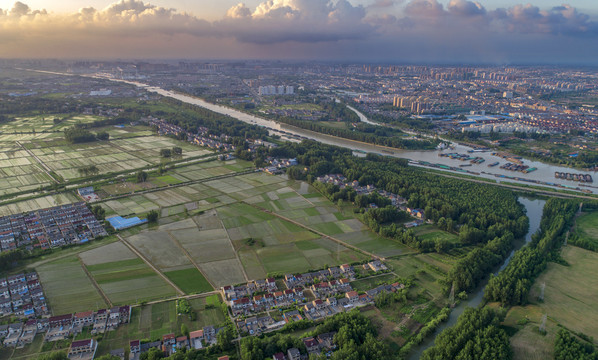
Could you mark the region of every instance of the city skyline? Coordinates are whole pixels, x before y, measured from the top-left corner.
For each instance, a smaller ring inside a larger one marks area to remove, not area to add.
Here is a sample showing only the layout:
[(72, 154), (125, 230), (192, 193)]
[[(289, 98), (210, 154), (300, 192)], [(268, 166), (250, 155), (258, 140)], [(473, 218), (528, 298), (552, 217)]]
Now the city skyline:
[(92, 0), (88, 2), (67, 1), (58, 6), (42, 1), (18, 2), (0, 2), (0, 25), (2, 29), (0, 58), (65, 58), (78, 59), (101, 58), (128, 58), (263, 59), (393, 62), (513, 64), (545, 63), (598, 65), (598, 6), (586, 0), (570, 1), (570, 5), (546, 4), (518, 4), (514, 2), (453, 0), (447, 1), (426, 0), (396, 1), (391, 0), (359, 1), (295, 0), (249, 1), (245, 4), (226, 1), (215, 4), (193, 4), (189, 1), (142, 1), (130, 0), (111, 3), (103, 0)]

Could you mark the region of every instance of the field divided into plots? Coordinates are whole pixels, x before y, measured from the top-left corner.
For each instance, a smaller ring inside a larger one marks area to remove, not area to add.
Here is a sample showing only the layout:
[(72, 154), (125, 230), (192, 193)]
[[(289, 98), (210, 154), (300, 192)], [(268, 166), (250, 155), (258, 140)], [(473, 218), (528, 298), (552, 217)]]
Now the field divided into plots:
[(14, 142), (1, 141), (0, 144), (0, 180), (0, 195), (4, 195), (22, 191), (27, 191), (36, 189), (40, 186), (48, 185), (52, 183), (52, 179), (46, 174), (34, 158)]
[[(108, 211), (124, 213), (138, 207), (142, 198), (153, 202), (153, 208), (160, 208), (163, 217), (158, 227), (149, 228), (145, 227), (129, 236), (127, 240), (170, 277), (182, 284), (180, 278), (173, 277), (175, 271), (189, 272), (190, 276), (198, 276), (194, 269), (199, 269), (215, 287), (239, 283), (273, 274), (297, 273), (319, 268), (364, 260), (369, 257), (308, 229), (313, 229), (382, 256), (389, 256), (409, 253), (413, 251), (399, 243), (380, 237), (370, 231), (357, 219), (349, 209), (340, 209), (319, 194), (310, 186), (304, 183), (262, 173), (253, 173), (139, 195), (118, 200), (120, 207), (111, 202), (105, 202)], [(193, 173), (198, 177), (206, 176), (202, 172), (217, 168), (210, 167), (202, 169), (189, 169), (186, 173)], [(302, 226), (295, 224), (287, 219), (299, 222)], [(186, 172), (176, 172), (179, 177)]]
[(101, 141), (79, 144), (69, 144), (61, 139), (50, 141), (39, 141), (35, 140), (22, 144), (30, 150), (48, 167), (65, 179), (72, 179), (81, 177), (77, 169), (86, 166), (96, 165), (100, 174), (112, 172), (131, 170), (161, 163), (160, 150), (169, 149), (177, 145), (183, 149), (183, 158), (202, 156), (210, 153), (212, 151), (166, 137), (150, 136), (144, 137), (126, 138), (107, 141)]
[(94, 310), (105, 308), (108, 306), (85, 273), (81, 265), (76, 256), (72, 256), (64, 259), (57, 260), (40, 266), (36, 268), (45, 294), (47, 298), (50, 309), (54, 315), (58, 315), (81, 311)]

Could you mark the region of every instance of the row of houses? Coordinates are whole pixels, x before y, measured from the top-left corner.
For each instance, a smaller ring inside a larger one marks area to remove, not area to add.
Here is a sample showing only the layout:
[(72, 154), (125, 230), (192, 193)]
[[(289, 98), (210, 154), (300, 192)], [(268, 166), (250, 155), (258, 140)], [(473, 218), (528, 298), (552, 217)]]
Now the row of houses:
[(23, 247), (29, 250), (36, 248), (47, 249), (66, 245), (83, 243), (98, 237), (107, 235), (105, 230), (83, 202), (68, 204), (21, 214), (0, 217), (0, 251), (8, 251)]
[[(328, 174), (330, 175), (319, 176), (316, 180), (323, 183), (328, 183), (336, 185), (341, 189), (348, 187), (353, 188), (357, 194), (364, 195), (368, 195), (376, 192), (380, 195), (390, 200), (392, 205), (403, 211), (405, 211), (415, 218), (423, 221), (424, 217), (424, 209), (406, 207), (407, 200), (406, 199), (396, 194), (383, 190), (378, 189), (373, 185), (361, 186), (357, 180), (350, 182), (343, 175), (337, 174)], [(409, 227), (420, 225), (422, 222), (415, 220), (417, 222), (409, 223)], [(370, 204), (370, 208), (376, 208), (376, 204)]]
[(225, 286), (221, 288), (222, 293), (224, 299), (229, 301), (235, 299), (241, 298), (247, 296), (251, 296), (255, 293), (260, 292), (274, 292), (278, 291), (278, 287), (274, 278), (268, 278), (266, 279), (255, 280), (245, 284), (234, 286)]
[[(306, 299), (305, 290), (309, 290), (316, 299), (320, 300), (345, 294), (353, 290), (350, 284), (350, 280), (342, 276), (346, 276), (355, 279), (355, 270), (353, 266), (346, 264), (337, 267), (332, 267), (323, 270), (294, 275), (290, 274), (285, 275), (284, 282), (287, 290), (279, 290), (274, 277), (263, 280), (258, 280), (237, 286), (226, 286), (221, 288), (224, 299), (230, 307), (234, 316), (244, 315), (249, 316), (277, 307), (286, 307), (303, 303)], [(365, 270), (376, 272), (386, 271), (387, 267), (379, 260), (373, 260), (363, 265)]]
[(161, 340), (143, 343), (139, 340), (130, 340), (129, 345), (130, 349), (129, 360), (138, 360), (142, 354), (153, 348), (161, 350), (165, 355), (169, 356), (181, 349), (199, 349), (217, 344), (217, 334), (219, 330), (212, 326), (207, 326), (198, 330), (190, 332), (188, 336), (185, 335), (176, 337), (174, 333), (171, 333), (163, 335)]
[(0, 339), (3, 339), (3, 344), (8, 347), (22, 347), (32, 342), (36, 334), (41, 333), (45, 333), (44, 341), (49, 342), (67, 339), (74, 335), (81, 333), (85, 327), (92, 328), (91, 334), (99, 334), (116, 329), (117, 327), (130, 321), (131, 311), (130, 306), (117, 306), (110, 309), (104, 309), (96, 311), (89, 311), (42, 318), (33, 318), (28, 320), (24, 323), (17, 323), (0, 326)]
[(364, 306), (372, 303), (377, 295), (383, 292), (394, 292), (404, 288), (403, 284), (397, 282), (392, 284), (385, 284), (369, 290), (362, 294), (352, 290), (347, 292), (341, 297), (329, 297), (326, 299), (316, 299), (312, 301), (297, 304), (295, 309), (283, 312), (283, 321), (276, 322), (270, 315), (254, 316), (236, 319), (236, 326), (240, 333), (255, 336), (282, 328), (287, 323), (298, 321), (305, 319), (312, 320), (319, 320), (340, 313), (348, 311), (356, 307)]
[(227, 142), (230, 138), (229, 136), (222, 134), (218, 136), (213, 134), (209, 134), (209, 129), (204, 127), (198, 127), (196, 133), (188, 132), (179, 126), (171, 124), (162, 119), (155, 118), (150, 116), (141, 120), (150, 124), (148, 125), (155, 126), (158, 130), (158, 135), (169, 135), (180, 136), (180, 134), (185, 134), (187, 141), (197, 145), (217, 150), (221, 150), (228, 152), (235, 150), (235, 146)]
[(12, 315), (19, 317), (39, 317), (49, 315), (49, 310), (37, 272), (31, 272), (29, 273), (22, 273), (10, 276), (6, 278), (0, 278), (0, 317)]
[(307, 287), (313, 283), (323, 281), (335, 279), (343, 279), (355, 280), (355, 271), (354, 267), (348, 264), (344, 264), (338, 267), (331, 267), (319, 271), (303, 273), (304, 274), (285, 274), (283, 281), (287, 288), (303, 287)]

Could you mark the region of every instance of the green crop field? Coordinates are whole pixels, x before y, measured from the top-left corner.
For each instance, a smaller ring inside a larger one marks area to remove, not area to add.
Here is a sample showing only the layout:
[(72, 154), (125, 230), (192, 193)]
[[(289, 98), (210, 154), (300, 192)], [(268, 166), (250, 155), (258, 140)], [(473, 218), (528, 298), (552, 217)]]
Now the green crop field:
[(415, 228), (414, 232), (416, 236), (417, 236), (422, 240), (429, 240), (433, 241), (440, 240), (444, 240), (455, 243), (459, 241), (458, 236), (441, 230), (436, 227), (437, 226), (431, 225), (424, 225)]
[(568, 246), (562, 249), (562, 256), (571, 266), (565, 266), (553, 263), (548, 263), (548, 269), (537, 278), (530, 292), (530, 301), (536, 301), (541, 286), (545, 283), (544, 302), (538, 304), (549, 317), (557, 322), (574, 331), (583, 333), (598, 339), (598, 307), (594, 304), (598, 296), (598, 253), (593, 252), (572, 246)]
[(131, 304), (158, 299), (175, 295), (175, 290), (160, 277), (139, 258), (86, 266), (98, 284), (111, 301), (116, 304)]
[(40, 278), (50, 309), (54, 315), (68, 314), (74, 312), (100, 309), (108, 306), (94, 287), (91, 281), (85, 273), (78, 260), (75, 256), (68, 257), (44, 264), (36, 268)]
[(583, 214), (576, 219), (575, 234), (581, 239), (598, 248), (598, 210), (593, 212)]
[(182, 290), (187, 294), (208, 292), (213, 290), (213, 288), (201, 273), (195, 268), (189, 268), (187, 269), (177, 270), (166, 272), (165, 275), (172, 281)]

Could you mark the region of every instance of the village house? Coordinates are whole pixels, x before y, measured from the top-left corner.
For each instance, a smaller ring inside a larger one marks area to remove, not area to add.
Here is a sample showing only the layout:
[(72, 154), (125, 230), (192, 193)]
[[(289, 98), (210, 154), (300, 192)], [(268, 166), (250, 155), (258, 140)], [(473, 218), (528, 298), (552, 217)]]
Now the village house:
[(135, 354), (140, 353), (141, 351), (140, 340), (131, 340), (129, 346), (130, 344), (130, 353)]
[(320, 347), (318, 342), (315, 338), (311, 337), (309, 337), (302, 339), (302, 340), (309, 354), (316, 354), (320, 352)]
[(4, 340), (3, 344), (8, 347), (16, 347), (23, 330), (23, 324), (21, 323), (16, 323), (14, 324), (10, 324), (8, 328), (8, 333)]
[(287, 355), (289, 360), (299, 360), (301, 359), (301, 355), (299, 350), (296, 348), (291, 348), (287, 350)]
[(203, 330), (198, 330), (190, 332), (189, 336), (190, 340), (190, 344), (191, 348), (196, 349), (201, 349), (203, 346), (202, 342), (203, 338)]
[(97, 347), (97, 342), (93, 339), (87, 339), (83, 340), (73, 341), (69, 350), (68, 355), (69, 359), (79, 359), (92, 360), (95, 354)]

